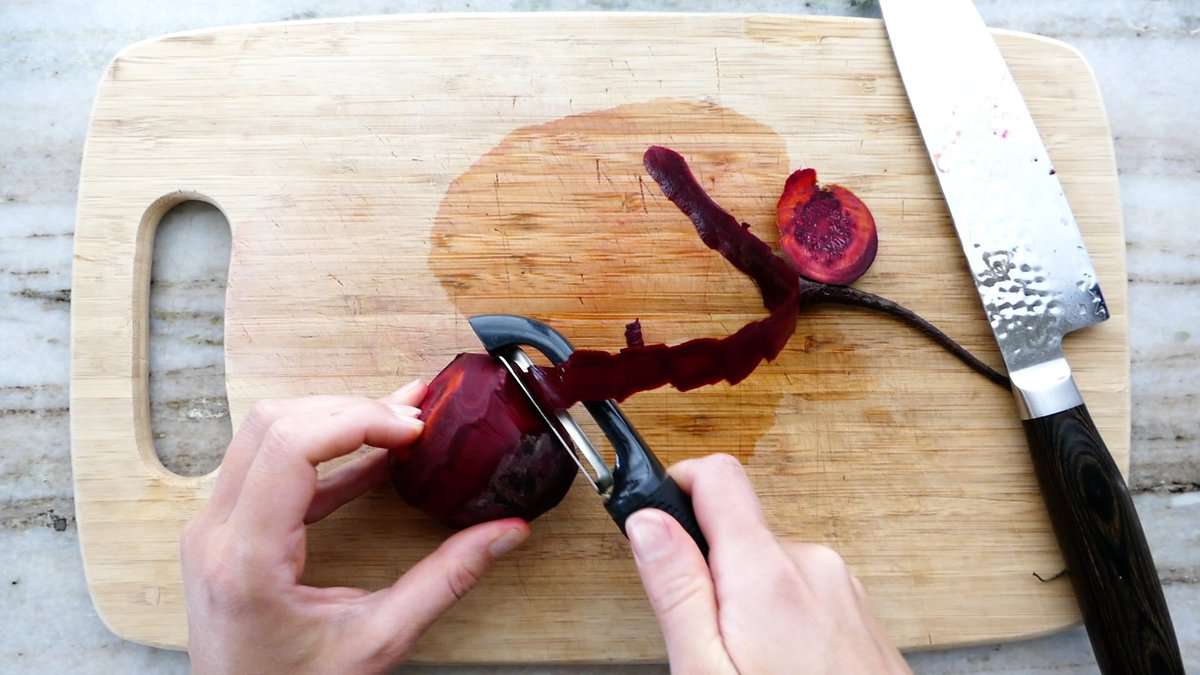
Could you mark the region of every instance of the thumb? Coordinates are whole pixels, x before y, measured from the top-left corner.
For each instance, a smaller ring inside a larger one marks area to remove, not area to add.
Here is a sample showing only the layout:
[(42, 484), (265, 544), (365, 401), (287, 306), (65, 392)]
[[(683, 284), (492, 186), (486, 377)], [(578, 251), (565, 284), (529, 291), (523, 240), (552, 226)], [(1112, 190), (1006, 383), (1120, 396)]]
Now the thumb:
[[(675, 520), (657, 509), (642, 509), (629, 517), (625, 524), (637, 568), (650, 603), (662, 630), (673, 672), (735, 672), (721, 640), (713, 581), (704, 558), (692, 540)], [(722, 664), (728, 664), (730, 668), (718, 668)]]
[(415, 565), (390, 587), (371, 594), (363, 600), (372, 605), (367, 615), (372, 624), (370, 640), (376, 644), (379, 651), (396, 660), (402, 658), (422, 634), (443, 614), (474, 587), (497, 559), (523, 543), (530, 534), (529, 524), (518, 518), (510, 518), (477, 525), (459, 532), (448, 539), (435, 551)]

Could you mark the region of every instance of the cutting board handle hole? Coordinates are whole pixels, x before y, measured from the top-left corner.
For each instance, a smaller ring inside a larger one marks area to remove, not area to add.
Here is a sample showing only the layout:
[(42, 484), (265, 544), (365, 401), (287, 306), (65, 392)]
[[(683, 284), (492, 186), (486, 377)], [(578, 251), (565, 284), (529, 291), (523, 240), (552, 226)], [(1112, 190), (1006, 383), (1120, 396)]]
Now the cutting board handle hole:
[(226, 291), (231, 249), (231, 230), (225, 215), (213, 204), (193, 199), (170, 205), (156, 225), (150, 217), (142, 225), (154, 234), (149, 284), (147, 335), (149, 422), (155, 453), (164, 468), (180, 476), (205, 475), (218, 467), (232, 434), (225, 378), (224, 324)]

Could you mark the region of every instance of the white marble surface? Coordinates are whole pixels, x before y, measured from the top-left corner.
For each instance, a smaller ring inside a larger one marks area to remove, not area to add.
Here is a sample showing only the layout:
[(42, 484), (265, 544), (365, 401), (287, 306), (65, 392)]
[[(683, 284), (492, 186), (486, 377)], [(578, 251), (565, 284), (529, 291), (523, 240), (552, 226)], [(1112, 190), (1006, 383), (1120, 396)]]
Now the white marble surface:
[[(111, 56), (128, 43), (172, 31), (247, 22), (414, 11), (583, 9), (754, 10), (878, 16), (874, 3), (843, 0), (727, 2), (670, 0), (535, 0), (465, 1), (355, 0), (333, 3), (310, 0), (224, 0), (206, 3), (168, 3), (131, 0), (0, 0), (0, 346), (0, 608), (0, 673), (185, 672), (186, 656), (123, 642), (105, 631), (92, 609), (84, 585), (75, 532), (69, 467), (67, 398), (71, 247), (76, 185), (88, 113), (99, 75)], [(1126, 218), (1131, 295), (1133, 379), (1133, 484), (1190, 670), (1200, 671), (1200, 465), (1196, 450), (1200, 403), (1200, 226), (1200, 6), (1194, 0), (1122, 1), (1059, 0), (981, 0), (980, 7), (990, 24), (1058, 37), (1082, 49), (1101, 82), (1115, 137)], [(191, 206), (168, 217), (161, 243), (217, 250), (210, 262), (167, 265), (173, 272), (156, 276), (153, 318), (154, 419), (161, 449), (169, 466), (190, 474), (216, 463), (231, 426), (222, 395), (220, 249), (229, 245), (213, 212)], [(1085, 638), (1079, 629), (1043, 639), (1005, 645), (909, 655), (917, 673), (1092, 673), (1096, 670)], [(626, 668), (413, 668), (420, 673), (664, 673), (661, 665)]]

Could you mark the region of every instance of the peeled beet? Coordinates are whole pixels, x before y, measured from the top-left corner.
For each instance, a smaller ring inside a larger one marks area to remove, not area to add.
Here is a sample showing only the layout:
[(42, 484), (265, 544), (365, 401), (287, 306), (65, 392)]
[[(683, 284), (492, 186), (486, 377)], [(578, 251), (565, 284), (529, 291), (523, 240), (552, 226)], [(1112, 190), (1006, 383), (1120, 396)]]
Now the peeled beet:
[(800, 275), (822, 283), (848, 285), (863, 275), (873, 262), (877, 253), (878, 239), (874, 221), (869, 209), (850, 191), (836, 185), (818, 187), (815, 169), (801, 169), (789, 176), (777, 205), (777, 223), (781, 236), (781, 246)]
[(562, 449), (502, 365), (486, 354), (460, 354), (431, 381), (421, 406), (425, 430), (416, 445), (390, 451), (392, 480), (401, 497), (451, 527), (460, 528), (499, 518), (517, 516), (530, 521), (558, 504), (567, 492), (578, 469), (569, 454)]

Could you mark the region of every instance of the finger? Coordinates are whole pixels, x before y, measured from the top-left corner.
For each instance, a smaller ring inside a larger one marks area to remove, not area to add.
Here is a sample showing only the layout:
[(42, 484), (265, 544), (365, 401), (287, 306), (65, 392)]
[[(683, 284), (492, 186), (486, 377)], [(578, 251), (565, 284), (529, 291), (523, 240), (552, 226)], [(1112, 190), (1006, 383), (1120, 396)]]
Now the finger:
[(805, 542), (785, 542), (784, 548), (809, 586), (818, 591), (829, 590), (852, 592), (851, 573), (843, 558), (834, 550), (824, 545)]
[(363, 615), (367, 625), (361, 628), (367, 636), (372, 652), (379, 652), (392, 659), (401, 657), (437, 619), (475, 586), (496, 560), (524, 542), (530, 534), (529, 525), (520, 519), (512, 518), (480, 524), (457, 533), (448, 539), (434, 552), (419, 562), (390, 587), (376, 592), (363, 599), (368, 606)]
[[(365, 400), (361, 397), (341, 396), (311, 396), (297, 399), (266, 400), (256, 403), (250, 414), (241, 426), (229, 446), (219, 469), (216, 483), (207, 508), (210, 516), (217, 521), (223, 521), (227, 519), (241, 490), (244, 479), (257, 451), (271, 424), (285, 417), (302, 417), (326, 415)], [(411, 382), (381, 399), (398, 405), (397, 414), (405, 412), (404, 408), (416, 405), (413, 401), (419, 402), (425, 393), (425, 384), (419, 379)], [(419, 414), (419, 409), (412, 407), (410, 417)]]
[(690, 493), (698, 522), (710, 545), (708, 562), (719, 603), (738, 602), (751, 606), (770, 607), (779, 602), (781, 589), (788, 589), (796, 575), (794, 565), (767, 526), (756, 493), (739, 461), (728, 455), (712, 455), (701, 459), (684, 461), (672, 467), (670, 471), (682, 488)]
[(627, 519), (626, 527), (637, 568), (651, 606), (657, 618), (667, 646), (668, 658), (674, 672), (715, 672), (710, 669), (729, 661), (722, 642), (717, 616), (717, 603), (712, 579), (704, 558), (693, 541), (676, 521), (657, 509), (641, 509)]
[(304, 417), (315, 414), (323, 414), (343, 407), (361, 399), (347, 396), (314, 396), (297, 399), (265, 400), (257, 402), (238, 429), (227, 449), (218, 470), (216, 482), (207, 507), (210, 515), (219, 520), (224, 521), (232, 509), (247, 471), (262, 440), (271, 424), (286, 416)]
[(364, 444), (384, 448), (404, 447), (417, 439), (423, 427), (423, 422), (407, 415), (398, 415), (382, 402), (365, 400), (328, 415), (302, 418), (289, 417), (278, 420), (269, 428), (247, 473), (229, 520), (235, 529), (258, 542), (261, 550), (284, 550), (288, 533), (301, 525), (315, 494), (317, 483), (316, 464), (353, 452)]
[(304, 523), (309, 524), (319, 521), (345, 504), (386, 481), (388, 477), (388, 449), (375, 449), (336, 469), (328, 475), (319, 479), (315, 494), (304, 517)]
[(421, 411), (417, 408), (423, 399), (427, 388), (425, 383), (420, 379), (416, 379), (382, 398), (381, 401), (394, 405), (407, 406), (413, 408), (416, 415)]
[(774, 543), (774, 537), (767, 527), (758, 498), (740, 462), (729, 455), (716, 454), (699, 459), (685, 460), (670, 467), (670, 472), (682, 489), (690, 494), (698, 522), (708, 541), (713, 554), (719, 556), (740, 552), (752, 556), (768, 541)]

